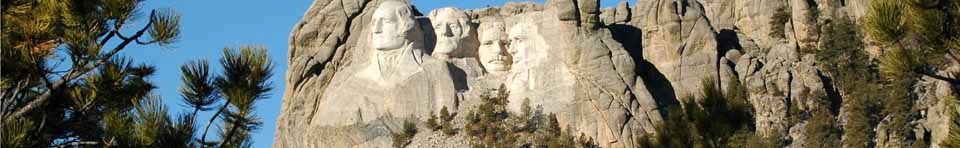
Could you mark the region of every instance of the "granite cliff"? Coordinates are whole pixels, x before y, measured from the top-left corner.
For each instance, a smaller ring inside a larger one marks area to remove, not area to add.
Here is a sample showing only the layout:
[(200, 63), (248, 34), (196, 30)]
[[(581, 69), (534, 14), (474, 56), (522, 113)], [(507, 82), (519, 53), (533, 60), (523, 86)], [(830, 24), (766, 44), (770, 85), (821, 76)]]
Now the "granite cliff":
[[(784, 140), (787, 147), (804, 147), (807, 119), (791, 120), (796, 113), (827, 109), (832, 121), (844, 128), (848, 109), (839, 105), (846, 95), (838, 89), (834, 78), (824, 72), (820, 62), (807, 50), (818, 50), (824, 41), (822, 29), (826, 22), (842, 18), (857, 21), (864, 16), (869, 0), (639, 0), (633, 5), (623, 2), (611, 8), (600, 8), (599, 0), (548, 0), (545, 4), (527, 3), (509, 3), (504, 6), (470, 10), (443, 7), (425, 14), (402, 2), (378, 0), (315, 0), (290, 35), (288, 67), (282, 110), (278, 122), (274, 147), (389, 147), (391, 134), (398, 131), (404, 120), (424, 121), (442, 108), (449, 108), (454, 115), (475, 110), (482, 95), (503, 84), (510, 93), (508, 109), (520, 110), (519, 102), (526, 99), (546, 112), (556, 113), (558, 122), (573, 131), (596, 139), (601, 147), (638, 147), (636, 139), (653, 134), (667, 116), (667, 110), (698, 99), (686, 100), (684, 96), (696, 96), (704, 79), (715, 80), (721, 89), (733, 83), (744, 84), (748, 91), (747, 99), (754, 112), (756, 135)], [(935, 145), (946, 133), (944, 108), (947, 83), (925, 78), (913, 93), (918, 94), (917, 116), (911, 123), (914, 133), (911, 138), (892, 138), (885, 132), (883, 120), (877, 128), (876, 147), (894, 147), (916, 141), (928, 141)], [(468, 147), (464, 136), (442, 137), (437, 133), (425, 133), (413, 138), (412, 147)], [(881, 52), (868, 38), (861, 38), (872, 58)]]

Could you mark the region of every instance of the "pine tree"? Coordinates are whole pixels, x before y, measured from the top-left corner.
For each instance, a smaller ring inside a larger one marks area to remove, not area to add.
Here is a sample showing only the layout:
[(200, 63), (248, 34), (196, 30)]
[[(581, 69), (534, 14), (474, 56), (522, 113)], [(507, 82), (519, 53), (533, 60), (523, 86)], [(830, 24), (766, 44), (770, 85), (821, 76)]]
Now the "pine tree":
[(440, 123), (439, 123), (437, 118), (439, 118), (432, 112), (431, 112), (428, 119), (425, 123), (425, 126), (429, 129), (435, 131), (439, 130), (441, 127)]
[[(835, 117), (830, 111), (828, 107), (830, 104), (828, 98), (824, 97), (820, 98), (814, 98), (817, 100), (813, 100), (816, 104), (807, 112), (810, 112), (809, 117), (806, 121), (808, 122), (804, 127), (804, 134), (806, 137), (804, 147), (813, 148), (832, 147), (836, 147), (840, 146), (840, 128), (834, 123), (836, 122)], [(825, 96), (826, 94), (821, 91), (816, 91), (811, 93), (811, 96)]]
[(771, 17), (771, 21), (769, 23), (771, 26), (771, 30), (768, 35), (770, 36), (770, 37), (783, 39), (786, 38), (785, 30), (786, 28), (786, 23), (790, 22), (791, 16), (790, 12), (787, 11), (787, 7), (785, 6), (781, 6), (776, 9), (775, 10)]
[(946, 0), (941, 2), (924, 0), (907, 1), (891, 0), (880, 0), (872, 3), (865, 18), (865, 29), (872, 39), (879, 41), (886, 51), (881, 59), (880, 69), (882, 74), (889, 79), (913, 79), (917, 76), (921, 75), (945, 81), (955, 85), (960, 83), (957, 79), (935, 73), (951, 61), (955, 62), (959, 61), (957, 50), (960, 39), (957, 16), (960, 16), (957, 0)]
[(833, 63), (819, 65), (824, 72), (833, 79), (842, 99), (841, 107), (844, 108), (840, 114), (844, 114), (848, 121), (843, 123), (843, 137), (842, 146), (847, 147), (853, 147), (860, 148), (873, 146), (874, 129), (878, 119), (873, 118), (879, 116), (877, 100), (871, 100), (879, 97), (881, 85), (877, 70), (865, 51), (862, 39), (862, 34), (859, 27), (849, 18), (845, 16), (836, 16), (825, 24), (821, 36), (820, 49), (815, 54), (816, 59), (825, 63)]
[(440, 126), (441, 132), (445, 134), (446, 135), (451, 135), (455, 134), (455, 131), (452, 129), (454, 128), (452, 122), (453, 118), (451, 114), (448, 111), (446, 106), (445, 106), (441, 108), (440, 115)]
[(411, 141), (417, 133), (418, 131), (416, 125), (412, 120), (408, 119), (403, 121), (402, 128), (399, 132), (395, 132), (392, 134), (393, 144), (394, 147), (399, 148), (406, 147)]
[[(880, 0), (872, 2), (864, 18), (865, 22), (865, 29), (871, 39), (878, 41), (884, 52), (880, 59), (879, 71), (885, 82), (890, 84), (888, 88), (883, 88), (889, 93), (882, 103), (882, 114), (888, 129), (881, 129), (901, 139), (892, 139), (898, 141), (910, 141), (912, 131), (909, 130), (912, 118), (916, 116), (911, 112), (914, 100), (916, 96), (911, 92), (914, 88), (914, 84), (924, 77), (928, 77), (946, 82), (951, 85), (949, 91), (952, 96), (957, 96), (960, 80), (954, 77), (939, 72), (946, 67), (960, 61), (957, 54), (960, 37), (957, 18), (960, 14), (957, 0), (907, 0)], [(916, 144), (923, 144), (922, 140)]]
[[(5, 146), (44, 147), (71, 146), (93, 147), (116, 143), (138, 144), (136, 146), (178, 147), (189, 146), (169, 140), (181, 141), (185, 135), (169, 136), (173, 133), (187, 130), (188, 118), (174, 119), (153, 104), (157, 98), (150, 93), (156, 87), (147, 80), (156, 70), (147, 64), (137, 64), (119, 53), (132, 45), (153, 45), (166, 46), (176, 42), (179, 38), (180, 15), (171, 9), (148, 10), (145, 19), (141, 19), (141, 5), (139, 0), (109, 0), (97, 1), (75, 0), (10, 0), (2, 2), (2, 21), (0, 63), (2, 67), (0, 76), (5, 86), (2, 92), (3, 107), (0, 111), (4, 128), (22, 127), (26, 134), (0, 134), (5, 139), (15, 139), (1, 142)], [(145, 127), (151, 125), (152, 129), (127, 129), (133, 134), (115, 135), (109, 124), (106, 119), (117, 119), (129, 127)], [(16, 139), (29, 139), (19, 143)], [(119, 141), (127, 138), (134, 141)]]
[[(169, 114), (160, 97), (152, 91), (157, 87), (148, 80), (156, 71), (155, 67), (122, 56), (121, 52), (135, 45), (168, 47), (180, 39), (180, 15), (171, 9), (159, 9), (141, 13), (141, 0), (107, 0), (97, 1), (75, 0), (12, 0), (2, 2), (3, 20), (0, 47), (2, 51), (2, 74), (0, 96), (3, 102), (1, 111), (4, 133), (0, 135), (0, 146), (8, 147), (242, 147), (251, 145), (249, 133), (259, 128), (260, 124), (252, 109), (256, 100), (265, 99), (265, 93), (273, 88), (265, 80), (271, 76), (272, 66), (264, 48), (244, 46), (237, 50), (225, 49), (221, 64), (224, 68), (223, 74), (217, 75), (210, 73), (208, 62), (202, 60), (188, 63), (182, 67), (184, 85), (181, 89), (181, 95), (193, 112), (186, 111), (181, 114)], [(222, 119), (224, 129), (217, 130), (223, 140), (217, 142), (201, 140), (197, 141), (196, 132), (200, 131), (195, 125), (197, 112), (212, 110), (221, 111), (209, 121), (202, 136), (217, 119)], [(221, 100), (226, 100), (223, 106), (214, 107)]]
[[(746, 102), (746, 88), (737, 82), (732, 83), (729, 85), (726, 93), (722, 93), (713, 78), (706, 78), (701, 83), (702, 87), (700, 96), (701, 100), (697, 102), (683, 102), (679, 108), (667, 108), (667, 116), (663, 124), (657, 125), (657, 129), (656, 135), (640, 140), (638, 145), (646, 145), (652, 147), (723, 147), (742, 143), (746, 140), (757, 139), (753, 132), (753, 114), (750, 109), (750, 105)], [(695, 100), (693, 96), (686, 96), (685, 99), (690, 100)]]

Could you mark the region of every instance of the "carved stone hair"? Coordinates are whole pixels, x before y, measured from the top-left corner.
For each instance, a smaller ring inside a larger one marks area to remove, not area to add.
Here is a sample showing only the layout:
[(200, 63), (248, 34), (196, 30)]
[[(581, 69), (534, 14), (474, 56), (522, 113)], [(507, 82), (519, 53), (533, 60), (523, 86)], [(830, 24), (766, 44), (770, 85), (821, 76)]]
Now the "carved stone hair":
[(494, 17), (487, 18), (483, 20), (480, 21), (483, 23), (480, 23), (478, 28), (477, 29), (478, 32), (482, 32), (497, 31), (501, 33), (497, 38), (506, 39), (506, 34), (507, 28), (503, 19), (503, 18), (498, 16), (494, 16)]
[(388, 13), (396, 16), (398, 24), (403, 35), (409, 36), (410, 33), (414, 32), (415, 27), (417, 27), (416, 20), (414, 15), (409, 4), (405, 2), (394, 0), (388, 0), (390, 1), (385, 1), (381, 3), (376, 11), (380, 11), (389, 10), (393, 11), (393, 13)]
[(472, 35), (468, 31), (472, 31), (476, 28), (475, 27), (470, 20), (471, 19), (467, 13), (457, 8), (453, 7), (446, 7), (442, 8), (439, 8), (434, 10), (429, 13), (429, 18), (432, 20), (436, 21), (437, 20), (440, 14), (453, 16), (457, 18), (457, 22), (462, 26), (463, 30), (463, 35), (466, 36)]

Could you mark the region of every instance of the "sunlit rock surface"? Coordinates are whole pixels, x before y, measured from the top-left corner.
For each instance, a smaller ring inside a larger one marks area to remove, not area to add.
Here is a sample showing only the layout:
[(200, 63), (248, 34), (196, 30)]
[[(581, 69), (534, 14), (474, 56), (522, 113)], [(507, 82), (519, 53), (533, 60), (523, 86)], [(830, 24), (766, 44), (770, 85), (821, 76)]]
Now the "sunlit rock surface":
[[(786, 0), (782, 1), (747, 0), (637, 0), (636, 4), (622, 2), (600, 9), (599, 0), (549, 0), (545, 3), (514, 3), (478, 9), (439, 8), (422, 14), (404, 1), (364, 0), (315, 0), (291, 33), (283, 106), (277, 124), (275, 147), (391, 147), (391, 133), (399, 131), (403, 120), (425, 121), (430, 113), (446, 107), (456, 114), (474, 110), (482, 95), (502, 85), (510, 91), (508, 109), (518, 112), (524, 99), (548, 112), (557, 113), (561, 126), (594, 138), (604, 147), (636, 147), (636, 138), (656, 132), (655, 126), (663, 122), (667, 108), (676, 107), (682, 102), (695, 101), (679, 99), (699, 94), (702, 80), (713, 79), (724, 89), (733, 82), (739, 82), (749, 90), (748, 100), (755, 112), (757, 134), (766, 137), (779, 137), (788, 141), (803, 141), (804, 120), (791, 124), (789, 111), (792, 107), (804, 112), (818, 107), (811, 100), (839, 94), (830, 79), (822, 73), (812, 55), (805, 55), (799, 50), (816, 48), (820, 39), (817, 24), (842, 14), (855, 20), (863, 16), (869, 1)], [(944, 84), (924, 81), (916, 92), (921, 95), (923, 116), (917, 123), (915, 131), (925, 131), (931, 134), (917, 135), (919, 139), (932, 139), (934, 145), (944, 134), (944, 106)], [(447, 137), (425, 130), (414, 138), (410, 147), (469, 147), (466, 136)], [(781, 7), (790, 14), (790, 21), (784, 25), (784, 38), (771, 38), (773, 13)], [(833, 112), (840, 122), (844, 121), (843, 108)], [(787, 145), (800, 147), (796, 142)]]

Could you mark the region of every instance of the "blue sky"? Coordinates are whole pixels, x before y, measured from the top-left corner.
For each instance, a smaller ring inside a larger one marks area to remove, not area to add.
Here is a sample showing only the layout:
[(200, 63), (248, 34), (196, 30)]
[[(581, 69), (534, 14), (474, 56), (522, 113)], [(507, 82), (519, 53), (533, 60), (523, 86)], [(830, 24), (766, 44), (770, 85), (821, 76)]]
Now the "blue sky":
[[(293, 26), (299, 21), (310, 4), (312, 0), (201, 0), (170, 0), (162, 1), (155, 0), (144, 2), (144, 14), (148, 13), (150, 9), (159, 8), (173, 8), (183, 15), (181, 22), (182, 35), (179, 41), (170, 47), (144, 46), (128, 46), (122, 54), (136, 61), (154, 65), (158, 71), (151, 79), (158, 87), (154, 92), (162, 96), (172, 114), (187, 110), (184, 106), (179, 95), (178, 88), (181, 84), (179, 66), (187, 61), (199, 59), (208, 59), (213, 63), (212, 67), (219, 72), (219, 65), (215, 62), (220, 58), (223, 47), (235, 47), (241, 45), (263, 45), (267, 47), (275, 66), (274, 75), (270, 80), (275, 88), (270, 94), (268, 98), (257, 103), (257, 113), (262, 118), (263, 124), (260, 130), (253, 134), (254, 147), (268, 147), (272, 146), (276, 118), (279, 114), (284, 87), (284, 76), (287, 68), (286, 64), (288, 36)], [(500, 6), (509, 1), (525, 1), (523, 0), (412, 0), (412, 2), (421, 12), (426, 13), (435, 8), (451, 6), (464, 9), (481, 8), (487, 6)], [(608, 7), (616, 5), (621, 0), (601, 0), (601, 6)], [(212, 113), (208, 112), (199, 116), (200, 121), (208, 120)], [(125, 29), (132, 30), (143, 24), (136, 24)], [(198, 122), (198, 126), (204, 126), (205, 122)], [(545, 0), (533, 0), (542, 4)], [(629, 0), (632, 6), (635, 0)]]

